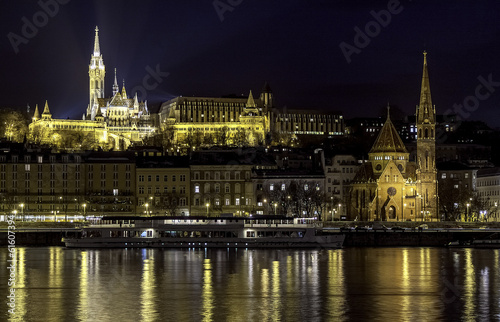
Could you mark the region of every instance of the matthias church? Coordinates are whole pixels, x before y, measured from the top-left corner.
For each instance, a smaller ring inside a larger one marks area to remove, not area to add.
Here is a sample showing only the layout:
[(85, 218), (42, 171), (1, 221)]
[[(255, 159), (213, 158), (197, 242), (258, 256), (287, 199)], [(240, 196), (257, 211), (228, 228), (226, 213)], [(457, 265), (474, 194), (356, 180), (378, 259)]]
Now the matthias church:
[(236, 135), (243, 135), (248, 146), (262, 145), (266, 136), (273, 132), (293, 135), (312, 135), (339, 136), (344, 134), (344, 121), (342, 115), (306, 110), (293, 110), (281, 111), (274, 106), (273, 92), (267, 82), (257, 99), (250, 90), (248, 97), (186, 97), (180, 96), (163, 103), (158, 113), (150, 113), (147, 102), (138, 101), (137, 93), (127, 94), (124, 81), (120, 92), (115, 69), (111, 96), (106, 97), (105, 84), (106, 69), (100, 48), (99, 37), (99, 28), (95, 28), (94, 46), (88, 70), (89, 78), (89, 103), (81, 120), (59, 119), (53, 118), (47, 101), (41, 114), (37, 105), (30, 126), (30, 133), (33, 137), (44, 131), (50, 131), (51, 135), (41, 136), (40, 143), (53, 143), (54, 133), (63, 135), (64, 131), (76, 131), (93, 136), (97, 144), (115, 150), (123, 150), (134, 144), (141, 145), (144, 140), (168, 127), (173, 133), (171, 140), (177, 142), (185, 142), (189, 135), (195, 132), (211, 140), (204, 140), (216, 143), (222, 131), (226, 138), (224, 144), (234, 145)]

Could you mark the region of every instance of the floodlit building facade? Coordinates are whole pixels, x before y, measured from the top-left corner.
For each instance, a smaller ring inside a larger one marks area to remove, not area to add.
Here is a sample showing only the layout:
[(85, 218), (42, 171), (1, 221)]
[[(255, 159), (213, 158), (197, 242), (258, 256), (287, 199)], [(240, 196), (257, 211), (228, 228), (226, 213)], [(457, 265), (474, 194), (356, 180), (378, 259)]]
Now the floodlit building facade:
[[(304, 110), (298, 111), (278, 111), (274, 106), (273, 92), (267, 82), (258, 97), (254, 97), (251, 90), (248, 96), (226, 97), (219, 98), (209, 97), (191, 97), (179, 96), (162, 104), (158, 114), (151, 114), (146, 101), (140, 102), (136, 93), (129, 97), (126, 90), (124, 80), (121, 92), (118, 84), (116, 67), (114, 71), (114, 82), (111, 96), (106, 96), (105, 85), (106, 68), (100, 48), (98, 28), (96, 26), (93, 52), (91, 54), (88, 72), (89, 78), (89, 102), (81, 120), (59, 119), (53, 118), (47, 101), (41, 114), (37, 104), (30, 126), (30, 137), (35, 143), (54, 144), (58, 143), (71, 133), (78, 133), (74, 145), (65, 149), (81, 150), (101, 148), (105, 150), (124, 150), (134, 144), (141, 144), (150, 136), (167, 131), (173, 132), (169, 139), (178, 147), (191, 147), (217, 145), (252, 146), (263, 145), (273, 132), (277, 141), (288, 144), (290, 140), (278, 137), (284, 136), (288, 138), (298, 135), (312, 135), (339, 136), (344, 134), (344, 121), (341, 115)], [(158, 116), (159, 124), (155, 123)]]

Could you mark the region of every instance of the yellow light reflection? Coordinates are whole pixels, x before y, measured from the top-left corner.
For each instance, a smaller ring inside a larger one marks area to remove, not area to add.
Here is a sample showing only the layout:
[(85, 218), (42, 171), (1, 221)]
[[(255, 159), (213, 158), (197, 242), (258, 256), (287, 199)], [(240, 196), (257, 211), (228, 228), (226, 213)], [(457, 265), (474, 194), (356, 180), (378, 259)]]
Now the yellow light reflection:
[(83, 321), (88, 320), (89, 316), (88, 310), (89, 306), (88, 299), (88, 276), (89, 272), (88, 271), (89, 264), (88, 253), (85, 251), (81, 251), (81, 262), (79, 278), (80, 282), (79, 289), (79, 301), (78, 312), (77, 317), (78, 315), (78, 320)]
[[(229, 295), (224, 298), (226, 303), (225, 307), (226, 307), (227, 316), (233, 316), (231, 317), (237, 316), (242, 318), (244, 313), (241, 309), (241, 302), (239, 298), (234, 296)], [(245, 286), (243, 286), (244, 280), (245, 282), (245, 277), (243, 277), (239, 274), (230, 274), (227, 278), (227, 283), (228, 285), (227, 289), (229, 293), (233, 294), (238, 292), (242, 289), (249, 289)], [(249, 321), (252, 319), (248, 316), (243, 319)], [(248, 306), (252, 307), (251, 305)]]
[(141, 313), (142, 321), (157, 321), (161, 319), (156, 308), (155, 301), (155, 297), (156, 279), (154, 269), (154, 259), (148, 258), (143, 261), (143, 273), (141, 283)]
[(472, 249), (468, 248), (465, 251), (465, 263), (464, 268), (465, 272), (464, 281), (464, 316), (467, 318), (473, 318), (475, 315), (475, 308), (474, 299), (476, 290), (475, 275), (475, 268), (472, 259)]
[(337, 321), (341, 320), (345, 312), (346, 300), (345, 274), (344, 267), (344, 250), (328, 250), (328, 275), (327, 279), (328, 285), (328, 297), (329, 301), (328, 307), (330, 311), (330, 316), (333, 320)]
[(406, 314), (411, 311), (411, 306), (410, 304), (412, 291), (410, 283), (409, 260), (408, 249), (403, 249), (402, 252), (403, 259), (402, 260), (402, 265), (401, 269), (402, 275), (402, 294), (404, 294), (402, 300), (402, 309), (405, 315)]
[[(293, 290), (295, 283), (296, 279), (294, 277), (294, 268), (295, 270), (297, 265), (294, 264), (293, 257), (289, 255), (286, 259), (286, 290)], [(298, 307), (301, 305), (299, 297), (291, 297), (286, 299), (287, 303), (285, 304), (290, 307)], [(284, 320), (287, 321), (292, 320), (296, 318), (291, 310), (288, 310), (284, 312), (285, 315)]]
[(278, 321), (281, 313), (280, 311), (281, 305), (280, 281), (279, 262), (279, 261), (273, 261), (272, 266), (272, 305), (271, 309), (272, 315), (272, 321)]
[(12, 316), (14, 321), (24, 321), (27, 311), (27, 298), (28, 296), (26, 288), (26, 249), (19, 247), (16, 248), (15, 271), (16, 272), (15, 279), (16, 277), (15, 286), (15, 294), (16, 298), (15, 305), (15, 314)]
[(212, 264), (210, 259), (206, 258), (203, 265), (204, 269), (203, 274), (203, 287), (202, 292), (203, 312), (202, 310), (203, 321), (210, 322), (208, 321), (213, 321), (213, 314), (214, 304), (213, 306), (214, 298), (213, 292), (212, 269)]
[(265, 321), (269, 321), (271, 320), (269, 314), (269, 303), (268, 299), (269, 287), (269, 270), (267, 269), (262, 269), (261, 278), (261, 294), (262, 302), (260, 306), (260, 310), (262, 313), (262, 320)]
[(50, 301), (54, 307), (55, 310), (58, 311), (62, 310), (63, 301), (59, 300), (63, 297), (62, 288), (63, 284), (62, 271), (62, 266), (64, 262), (63, 258), (62, 248), (58, 247), (51, 247), (49, 255), (50, 260), (49, 265), (49, 287), (51, 288), (51, 292), (49, 293)]

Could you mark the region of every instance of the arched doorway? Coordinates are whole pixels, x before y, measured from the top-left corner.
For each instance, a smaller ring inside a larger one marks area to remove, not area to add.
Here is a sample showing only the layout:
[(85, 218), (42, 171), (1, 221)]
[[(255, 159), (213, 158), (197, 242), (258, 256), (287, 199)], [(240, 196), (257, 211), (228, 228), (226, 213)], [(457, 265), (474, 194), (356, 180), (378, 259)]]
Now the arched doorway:
[(388, 210), (388, 218), (391, 219), (396, 219), (396, 210), (394, 206), (390, 206)]

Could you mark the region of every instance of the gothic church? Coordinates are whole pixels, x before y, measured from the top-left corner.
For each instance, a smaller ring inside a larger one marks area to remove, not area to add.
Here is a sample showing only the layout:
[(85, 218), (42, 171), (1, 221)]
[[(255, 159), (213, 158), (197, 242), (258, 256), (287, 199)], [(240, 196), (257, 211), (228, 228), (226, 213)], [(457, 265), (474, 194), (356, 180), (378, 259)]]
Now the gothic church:
[(408, 152), (400, 137), (391, 121), (388, 108), (387, 119), (369, 153), (368, 161), (362, 165), (352, 182), (349, 198), (349, 208), (350, 220), (369, 221), (403, 221), (438, 220), (437, 173), (435, 161), (435, 129), (436, 115), (435, 108), (432, 104), (428, 73), (426, 52), (424, 52), (424, 59), (420, 101), (416, 111), (417, 133), (417, 149), (416, 162), (410, 161)]

